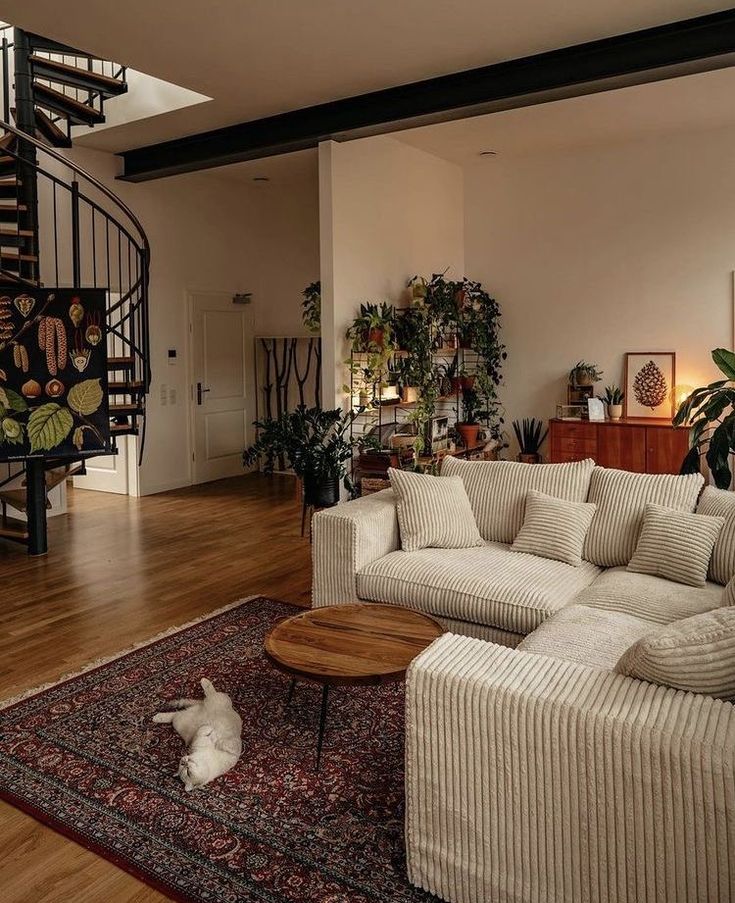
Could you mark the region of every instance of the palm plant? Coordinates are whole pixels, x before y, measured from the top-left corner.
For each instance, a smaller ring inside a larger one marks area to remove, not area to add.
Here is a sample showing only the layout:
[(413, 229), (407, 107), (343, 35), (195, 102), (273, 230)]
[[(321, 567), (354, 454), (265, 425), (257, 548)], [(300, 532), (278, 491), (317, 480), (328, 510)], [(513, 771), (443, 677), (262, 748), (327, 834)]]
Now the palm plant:
[(712, 351), (712, 359), (726, 378), (694, 390), (680, 406), (673, 420), (675, 427), (688, 424), (690, 428), (690, 449), (682, 465), (681, 473), (695, 473), (700, 471), (702, 458), (706, 460), (717, 488), (729, 489), (732, 479), (730, 456), (735, 450), (735, 353), (722, 347)]

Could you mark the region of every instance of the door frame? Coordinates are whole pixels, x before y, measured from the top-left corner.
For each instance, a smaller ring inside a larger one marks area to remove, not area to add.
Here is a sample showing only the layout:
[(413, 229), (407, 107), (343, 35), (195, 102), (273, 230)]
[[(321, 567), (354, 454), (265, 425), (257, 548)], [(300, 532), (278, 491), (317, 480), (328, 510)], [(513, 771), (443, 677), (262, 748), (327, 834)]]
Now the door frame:
[[(188, 485), (195, 485), (194, 451), (195, 445), (194, 392), (194, 371), (193, 358), (194, 352), (193, 335), (194, 313), (194, 295), (211, 295), (232, 300), (236, 292), (196, 288), (185, 289), (187, 325), (185, 341), (186, 375), (187, 434), (188, 474)], [(254, 337), (255, 333), (254, 314), (251, 306), (246, 320), (246, 347), (250, 348), (251, 360), (246, 363), (246, 398), (253, 398), (255, 378), (254, 367)], [(251, 442), (252, 426), (248, 424), (247, 442)], [(243, 467), (243, 474), (249, 472)]]

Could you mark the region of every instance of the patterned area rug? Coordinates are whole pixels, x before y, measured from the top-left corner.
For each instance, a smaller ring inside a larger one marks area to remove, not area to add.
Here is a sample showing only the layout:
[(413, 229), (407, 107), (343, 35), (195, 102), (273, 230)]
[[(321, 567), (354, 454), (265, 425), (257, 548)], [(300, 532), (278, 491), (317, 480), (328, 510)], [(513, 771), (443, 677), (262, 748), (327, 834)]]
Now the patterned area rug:
[[(403, 686), (334, 689), (320, 773), (314, 770), (320, 690), (314, 685), (298, 683), (291, 705), (286, 709), (288, 679), (269, 664), (261, 650), (265, 633), (279, 620), (294, 613), (293, 607), (259, 597), (240, 604), (11, 705), (0, 712), (0, 796), (177, 900), (245, 903), (372, 903), (378, 901), (421, 903), (436, 899), (410, 886), (405, 876), (403, 837)], [(230, 695), (244, 722), (244, 753), (237, 767), (208, 787), (187, 794), (175, 773), (183, 744), (168, 725), (153, 724), (150, 717), (174, 697), (200, 696), (199, 679), (205, 676)]]

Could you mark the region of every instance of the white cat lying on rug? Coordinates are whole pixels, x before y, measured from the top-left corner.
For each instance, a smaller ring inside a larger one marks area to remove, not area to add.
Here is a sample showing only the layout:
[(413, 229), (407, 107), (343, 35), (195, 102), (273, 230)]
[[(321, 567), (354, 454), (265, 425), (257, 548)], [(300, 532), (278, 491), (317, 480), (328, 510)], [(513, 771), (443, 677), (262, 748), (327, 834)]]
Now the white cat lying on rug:
[(179, 711), (161, 712), (154, 715), (153, 720), (158, 723), (170, 723), (187, 745), (187, 753), (181, 757), (177, 774), (184, 783), (186, 792), (203, 785), (226, 773), (237, 763), (242, 751), (242, 722), (228, 695), (217, 691), (209, 679), (204, 678), (200, 681), (205, 694), (204, 700), (182, 699), (171, 701), (170, 705)]

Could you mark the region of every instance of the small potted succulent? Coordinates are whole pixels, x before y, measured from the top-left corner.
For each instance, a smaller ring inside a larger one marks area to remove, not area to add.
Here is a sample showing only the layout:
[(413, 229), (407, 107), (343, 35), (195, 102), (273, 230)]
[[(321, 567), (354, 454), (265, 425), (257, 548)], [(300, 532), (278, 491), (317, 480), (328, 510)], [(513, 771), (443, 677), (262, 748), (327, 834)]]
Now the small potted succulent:
[(618, 420), (622, 419), (624, 394), (619, 387), (614, 384), (605, 388), (605, 393), (604, 400), (607, 406), (608, 411), (608, 415), (611, 420)]
[(548, 428), (544, 429), (544, 422), (535, 418), (524, 418), (523, 421), (514, 420), (512, 424), (519, 447), (518, 460), (523, 463), (536, 464), (541, 461), (540, 449), (548, 434)]

